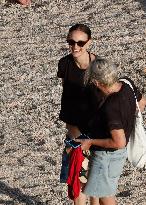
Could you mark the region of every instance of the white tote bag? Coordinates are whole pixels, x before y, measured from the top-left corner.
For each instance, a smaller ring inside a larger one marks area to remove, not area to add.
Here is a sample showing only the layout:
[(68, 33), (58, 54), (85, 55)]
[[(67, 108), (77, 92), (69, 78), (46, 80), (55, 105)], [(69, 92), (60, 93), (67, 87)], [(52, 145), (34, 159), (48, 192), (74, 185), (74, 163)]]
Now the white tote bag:
[[(140, 168), (144, 168), (142, 167), (146, 166), (146, 135), (145, 130), (143, 124), (143, 120), (142, 116), (137, 100), (135, 93), (134, 94), (136, 100), (136, 104), (138, 112), (136, 117), (134, 130), (132, 132), (130, 136), (129, 141), (127, 145), (127, 149), (128, 159), (132, 164), (135, 167)], [(129, 85), (132, 89), (134, 91), (133, 87), (130, 82), (126, 79), (120, 79), (120, 81), (122, 81)]]

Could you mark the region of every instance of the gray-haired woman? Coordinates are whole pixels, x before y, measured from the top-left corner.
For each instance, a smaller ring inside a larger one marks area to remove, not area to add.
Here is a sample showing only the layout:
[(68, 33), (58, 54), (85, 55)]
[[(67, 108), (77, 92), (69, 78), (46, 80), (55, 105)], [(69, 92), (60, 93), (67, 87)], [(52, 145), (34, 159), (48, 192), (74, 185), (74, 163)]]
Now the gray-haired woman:
[[(115, 205), (116, 201), (115, 196), (119, 177), (120, 177), (127, 155), (126, 150), (126, 146), (130, 135), (134, 125), (135, 114), (136, 110), (136, 105), (133, 90), (125, 83), (118, 80), (118, 68), (106, 60), (102, 59), (96, 59), (91, 66), (90, 73), (89, 77), (91, 82), (105, 94), (106, 99), (102, 106), (98, 110), (93, 121), (92, 125), (90, 130), (92, 139), (90, 140), (76, 140), (81, 142), (83, 151), (90, 148), (93, 152), (90, 163), (89, 175), (87, 183), (83, 192), (87, 195), (91, 197), (91, 205)], [(136, 95), (140, 105), (144, 108), (146, 101), (130, 79), (128, 79), (132, 84), (134, 88)]]

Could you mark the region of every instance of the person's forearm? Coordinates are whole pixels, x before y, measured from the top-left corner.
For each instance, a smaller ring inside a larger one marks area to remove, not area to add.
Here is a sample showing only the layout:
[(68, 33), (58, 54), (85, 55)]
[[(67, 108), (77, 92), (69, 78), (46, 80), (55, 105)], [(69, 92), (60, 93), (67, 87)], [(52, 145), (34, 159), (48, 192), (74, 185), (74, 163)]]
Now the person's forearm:
[(126, 145), (126, 139), (125, 134), (123, 129), (117, 129), (119, 130), (114, 129), (110, 131), (111, 135), (111, 138), (107, 138), (103, 139), (99, 138), (93, 139), (82, 140), (78, 139), (76, 141), (81, 143), (82, 147), (83, 150), (87, 150), (93, 145), (105, 148), (109, 148), (120, 149), (124, 148)]
[(120, 143), (122, 142), (116, 142), (112, 139), (108, 138), (106, 139), (93, 139), (91, 140), (91, 144), (97, 146), (105, 148), (111, 148), (120, 149), (125, 147), (125, 142)]

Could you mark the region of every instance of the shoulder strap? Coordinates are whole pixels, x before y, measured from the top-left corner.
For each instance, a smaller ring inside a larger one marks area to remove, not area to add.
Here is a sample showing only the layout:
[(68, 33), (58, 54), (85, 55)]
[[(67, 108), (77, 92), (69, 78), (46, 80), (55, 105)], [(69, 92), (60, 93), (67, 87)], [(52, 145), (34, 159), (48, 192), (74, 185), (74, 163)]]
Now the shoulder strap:
[[(124, 82), (130, 86), (133, 91), (134, 91), (134, 89), (131, 83), (129, 83), (131, 82), (126, 79), (121, 79), (118, 81), (120, 81)], [(134, 93), (135, 95), (135, 92)]]
[(89, 56), (89, 62), (91, 62), (91, 54), (92, 53), (88, 52)]
[(135, 92), (133, 87), (130, 81), (126, 79), (121, 79), (118, 81), (124, 82), (129, 85), (132, 90), (133, 90), (135, 99), (136, 101), (136, 105), (138, 109), (139, 112), (141, 112), (139, 106)]

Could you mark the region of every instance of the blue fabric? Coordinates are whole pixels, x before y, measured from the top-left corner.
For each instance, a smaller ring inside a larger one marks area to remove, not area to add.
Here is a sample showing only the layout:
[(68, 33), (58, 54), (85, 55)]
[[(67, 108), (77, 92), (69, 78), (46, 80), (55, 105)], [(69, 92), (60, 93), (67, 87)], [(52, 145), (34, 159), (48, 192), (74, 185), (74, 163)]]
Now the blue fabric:
[(60, 182), (62, 183), (66, 183), (68, 177), (69, 165), (69, 153), (66, 152), (66, 148), (65, 146), (62, 156), (62, 163), (60, 177)]
[(91, 157), (89, 168), (89, 173), (86, 186), (85, 185), (84, 193), (89, 196), (97, 197), (101, 198), (102, 197), (114, 196), (116, 194), (118, 182), (119, 178), (121, 174), (126, 160), (127, 154), (126, 148), (122, 149), (120, 149), (116, 151), (112, 152), (108, 151), (95, 151)]
[[(72, 147), (66, 143), (66, 142), (71, 140), (70, 136), (66, 135), (66, 139), (64, 140), (65, 144), (65, 148), (64, 148), (62, 156), (62, 162), (60, 176), (60, 183), (66, 183), (68, 176), (69, 166), (70, 154), (68, 150), (68, 152), (66, 151)], [(89, 139), (89, 138), (86, 134), (82, 134), (77, 138), (82, 139)], [(81, 172), (80, 176), (84, 176), (86, 175), (86, 171), (84, 169), (82, 170), (81, 168)], [(83, 156), (88, 158), (88, 156), (85, 155)]]

